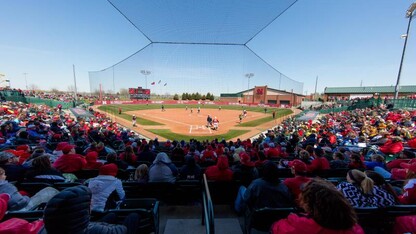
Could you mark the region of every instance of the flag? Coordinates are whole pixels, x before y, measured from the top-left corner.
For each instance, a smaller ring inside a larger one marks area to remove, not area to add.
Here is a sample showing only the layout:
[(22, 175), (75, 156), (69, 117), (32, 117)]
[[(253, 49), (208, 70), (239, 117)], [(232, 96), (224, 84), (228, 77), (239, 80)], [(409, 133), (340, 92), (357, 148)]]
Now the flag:
[(168, 84), (166, 83), (163, 85), (166, 86)]
[(159, 80), (158, 84), (162, 83), (161, 82), (161, 80)]
[(155, 82), (152, 82), (151, 85), (155, 85)]

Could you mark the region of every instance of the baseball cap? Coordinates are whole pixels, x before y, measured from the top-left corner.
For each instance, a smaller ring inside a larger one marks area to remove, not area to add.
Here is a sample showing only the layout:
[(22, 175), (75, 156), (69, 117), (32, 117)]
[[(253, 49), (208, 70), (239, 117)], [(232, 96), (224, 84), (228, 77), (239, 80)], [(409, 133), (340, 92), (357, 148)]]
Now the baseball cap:
[(62, 152), (65, 154), (67, 154), (74, 148), (76, 147), (73, 145), (67, 144), (67, 145), (63, 147)]
[(0, 162), (7, 161), (7, 160), (12, 158), (16, 156), (15, 155), (9, 152), (8, 152), (2, 151), (4, 152), (0, 152)]
[(107, 175), (116, 176), (118, 172), (118, 168), (116, 164), (112, 163), (104, 165), (99, 168), (99, 174), (102, 175)]
[(65, 146), (69, 145), (69, 143), (67, 142), (60, 142), (59, 144), (58, 142), (56, 149), (54, 150), (58, 151), (62, 151)]
[(239, 155), (240, 159), (240, 163), (243, 165), (250, 167), (254, 167), (255, 163), (250, 160), (250, 156), (246, 153), (244, 152)]
[(307, 167), (305, 163), (300, 160), (296, 159), (292, 161), (289, 161), (288, 165), (289, 167), (294, 169), (297, 172), (305, 172), (307, 171)]

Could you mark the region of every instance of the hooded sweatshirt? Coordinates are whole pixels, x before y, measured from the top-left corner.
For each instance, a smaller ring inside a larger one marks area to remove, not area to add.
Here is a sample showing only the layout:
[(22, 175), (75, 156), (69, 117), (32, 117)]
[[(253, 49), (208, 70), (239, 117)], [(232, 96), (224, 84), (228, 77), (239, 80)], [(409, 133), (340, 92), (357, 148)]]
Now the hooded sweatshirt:
[(221, 156), (218, 159), (217, 164), (213, 166), (208, 167), (206, 170), (205, 174), (206, 174), (208, 180), (227, 181), (231, 181), (233, 178), (233, 173), (231, 169), (230, 170), (229, 165), (227, 157)]

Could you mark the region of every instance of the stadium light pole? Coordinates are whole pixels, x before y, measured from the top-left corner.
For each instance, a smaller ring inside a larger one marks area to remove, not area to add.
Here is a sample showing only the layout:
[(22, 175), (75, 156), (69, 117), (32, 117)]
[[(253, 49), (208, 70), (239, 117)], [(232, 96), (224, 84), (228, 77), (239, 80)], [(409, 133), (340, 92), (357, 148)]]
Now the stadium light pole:
[(27, 79), (27, 73), (25, 73), (27, 72), (23, 73), (25, 77), (25, 80), (26, 90), (28, 90)]
[(409, 32), (411, 23), (416, 7), (416, 2), (413, 2), (410, 6), (406, 12), (406, 18), (409, 18), (406, 34), (402, 36), (406, 39), (405, 40), (404, 45), (402, 53), (401, 60), (399, 68), (398, 75), (395, 88), (395, 99), (398, 99), (399, 90), (399, 86), (402, 68), (405, 53), (407, 45), (407, 41), (409, 36)]
[(254, 73), (246, 73), (248, 74), (244, 74), (246, 75), (244, 76), (248, 78), (248, 90), (250, 86), (250, 78), (254, 76)]
[(143, 70), (139, 71), (145, 76), (145, 87), (147, 90), (147, 76), (151, 74), (151, 71), (147, 70)]

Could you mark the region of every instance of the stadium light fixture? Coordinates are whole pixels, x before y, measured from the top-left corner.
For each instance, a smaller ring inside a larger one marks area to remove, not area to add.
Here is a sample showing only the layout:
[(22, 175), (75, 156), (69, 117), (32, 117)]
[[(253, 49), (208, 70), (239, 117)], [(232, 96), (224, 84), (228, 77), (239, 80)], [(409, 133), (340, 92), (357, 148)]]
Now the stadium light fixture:
[(245, 74), (245, 77), (249, 78), (248, 79), (248, 89), (250, 89), (250, 78), (254, 76), (254, 73), (249, 73)]
[(147, 70), (143, 70), (139, 71), (145, 76), (145, 87), (147, 90), (147, 76), (151, 74), (151, 71)]
[(397, 99), (398, 99), (399, 91), (399, 86), (401, 74), (402, 67), (404, 59), (405, 51), (406, 51), (407, 41), (409, 36), (409, 32), (412, 19), (414, 15), (416, 8), (416, 2), (413, 2), (409, 7), (407, 11), (406, 12), (406, 18), (409, 18), (406, 34), (402, 35), (402, 39), (403, 37), (405, 40), (401, 58), (401, 60), (399, 68), (398, 75), (395, 88), (395, 94), (394, 98)]
[(23, 73), (24, 77), (25, 75), (25, 80), (26, 90), (28, 90), (27, 79), (27, 73)]

